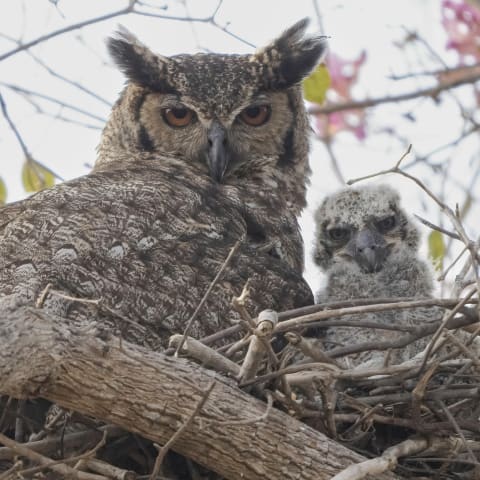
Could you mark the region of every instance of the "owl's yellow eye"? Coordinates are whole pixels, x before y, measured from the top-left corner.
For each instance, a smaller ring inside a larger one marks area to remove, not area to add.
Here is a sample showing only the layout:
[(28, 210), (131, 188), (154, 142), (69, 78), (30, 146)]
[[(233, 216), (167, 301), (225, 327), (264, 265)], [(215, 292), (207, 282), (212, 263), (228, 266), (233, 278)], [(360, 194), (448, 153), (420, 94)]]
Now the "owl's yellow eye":
[(268, 105), (255, 105), (246, 108), (240, 113), (240, 117), (247, 125), (254, 126), (260, 126), (264, 124), (269, 120), (271, 112), (271, 107)]
[(192, 110), (185, 108), (167, 108), (162, 111), (164, 120), (169, 126), (174, 127), (184, 127), (188, 125), (193, 121), (194, 117), (194, 113)]

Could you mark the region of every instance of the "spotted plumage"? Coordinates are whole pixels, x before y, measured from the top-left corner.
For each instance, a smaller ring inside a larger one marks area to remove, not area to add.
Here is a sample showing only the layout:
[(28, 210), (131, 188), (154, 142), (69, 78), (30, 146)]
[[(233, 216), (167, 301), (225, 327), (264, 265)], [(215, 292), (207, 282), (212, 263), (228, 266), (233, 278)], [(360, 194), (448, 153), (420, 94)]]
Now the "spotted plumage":
[[(342, 190), (326, 198), (316, 212), (315, 260), (327, 276), (326, 287), (317, 294), (317, 302), (337, 301), (361, 298), (388, 298), (411, 297), (423, 298), (431, 296), (433, 288), (429, 266), (418, 257), (419, 232), (412, 221), (401, 207), (398, 192), (383, 184)], [(395, 340), (406, 333), (399, 331), (350, 327), (332, 327), (327, 329), (323, 339), (327, 349), (371, 341), (375, 344), (380, 341)], [(437, 320), (442, 313), (434, 309), (419, 308), (405, 310), (349, 316), (348, 320), (366, 320), (389, 324), (414, 326), (430, 320)], [(348, 358), (349, 363), (355, 365), (365, 362), (380, 364), (386, 360), (385, 351), (379, 351), (372, 347), (369, 351), (353, 355)], [(405, 348), (392, 351), (389, 358), (390, 363), (397, 363), (412, 357), (425, 346), (426, 341), (418, 341)]]
[[(319, 62), (326, 45), (321, 37), (304, 37), (306, 22), (301, 20), (263, 50), (251, 55), (196, 54), (165, 57), (155, 54), (126, 31), (109, 40), (109, 51), (129, 81), (113, 109), (101, 139), (97, 162), (91, 174), (57, 186), (0, 210), (0, 302), (8, 306), (35, 303), (48, 284), (52, 285), (42, 305), (60, 315), (84, 321), (96, 316), (105, 325), (120, 330), (124, 338), (155, 348), (164, 347), (171, 333), (181, 332), (234, 244), (240, 239), (242, 244), (199, 314), (190, 333), (198, 338), (230, 325), (237, 317), (230, 304), (232, 297), (239, 294), (247, 280), (251, 280), (250, 312), (254, 315), (266, 307), (281, 310), (311, 303), (311, 292), (302, 278), (303, 248), (296, 217), (305, 205), (305, 189), (308, 173), (308, 128), (299, 83)], [(102, 299), (100, 306), (69, 300), (57, 292), (82, 299)]]

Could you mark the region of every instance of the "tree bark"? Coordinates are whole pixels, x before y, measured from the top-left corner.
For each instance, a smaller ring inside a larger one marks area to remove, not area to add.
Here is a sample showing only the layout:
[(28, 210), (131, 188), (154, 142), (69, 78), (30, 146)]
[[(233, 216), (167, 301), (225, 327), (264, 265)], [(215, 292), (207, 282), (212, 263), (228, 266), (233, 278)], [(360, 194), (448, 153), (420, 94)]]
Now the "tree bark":
[[(42, 397), (60, 405), (117, 425), (164, 445), (190, 415), (206, 389), (215, 380), (215, 385), (202, 409), (175, 443), (173, 449), (229, 479), (259, 480), (264, 479), (328, 479), (350, 464), (359, 462), (365, 459), (274, 407), (265, 419), (258, 420), (265, 412), (266, 404), (240, 390), (226, 378), (183, 359), (166, 356), (123, 341), (102, 331), (99, 325), (77, 326), (70, 320), (54, 316), (42, 310), (24, 307), (12, 312), (0, 311), (0, 393), (18, 398)], [(375, 477), (384, 480), (399, 478), (391, 473)]]

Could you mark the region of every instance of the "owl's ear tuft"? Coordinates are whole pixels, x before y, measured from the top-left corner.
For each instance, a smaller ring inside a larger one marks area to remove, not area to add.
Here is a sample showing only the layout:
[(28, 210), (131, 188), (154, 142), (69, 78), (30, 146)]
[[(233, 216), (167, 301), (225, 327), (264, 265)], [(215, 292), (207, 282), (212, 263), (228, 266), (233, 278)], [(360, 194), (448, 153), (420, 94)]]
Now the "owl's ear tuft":
[(107, 41), (107, 47), (112, 58), (121, 71), (125, 74), (129, 81), (142, 85), (159, 92), (165, 93), (174, 91), (173, 87), (168, 81), (168, 64), (172, 61), (168, 58), (154, 53), (137, 39), (133, 34), (123, 27), (119, 27), (119, 29), (114, 37), (110, 37)]
[(264, 71), (263, 79), (264, 83), (264, 88), (272, 89), (285, 88), (299, 82), (313, 70), (322, 60), (327, 50), (327, 41), (325, 36), (305, 36), (305, 30), (309, 23), (309, 18), (304, 18), (289, 28), (279, 37), (270, 44), (254, 54), (253, 60), (263, 63)]

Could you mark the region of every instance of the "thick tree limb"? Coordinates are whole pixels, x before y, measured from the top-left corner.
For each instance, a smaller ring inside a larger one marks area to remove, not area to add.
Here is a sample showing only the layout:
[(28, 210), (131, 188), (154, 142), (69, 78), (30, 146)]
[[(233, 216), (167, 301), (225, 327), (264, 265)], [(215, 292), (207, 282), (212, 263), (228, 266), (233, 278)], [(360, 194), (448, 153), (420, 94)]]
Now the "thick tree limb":
[[(238, 389), (224, 378), (197, 365), (136, 346), (104, 333), (99, 325), (80, 327), (69, 320), (53, 316), (40, 309), (22, 308), (14, 312), (0, 311), (0, 393), (20, 398), (43, 397), (60, 405), (120, 426), (164, 445), (191, 414), (207, 386), (215, 379), (216, 384), (205, 404), (192, 423), (174, 444), (173, 449), (229, 479), (328, 479), (352, 463), (362, 462), (363, 458), (286, 414), (274, 409), (264, 418), (266, 405)], [(383, 480), (399, 478), (389, 473), (375, 477)], [(261, 422), (251, 423), (237, 420), (251, 420), (262, 418)]]

